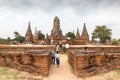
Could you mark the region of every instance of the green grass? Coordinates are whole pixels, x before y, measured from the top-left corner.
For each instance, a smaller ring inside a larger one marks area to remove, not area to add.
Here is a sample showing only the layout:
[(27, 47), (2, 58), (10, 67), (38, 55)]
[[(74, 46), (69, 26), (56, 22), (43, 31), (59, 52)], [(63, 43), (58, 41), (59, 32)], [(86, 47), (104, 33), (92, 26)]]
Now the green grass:
[(117, 72), (117, 73), (120, 77), (120, 69), (119, 69), (115, 71)]
[(115, 70), (111, 71), (114, 73), (113, 75), (109, 75), (108, 80), (119, 80), (120, 78), (120, 69)]
[(4, 67), (0, 67), (0, 80), (15, 80), (15, 79), (20, 72), (14, 70)]
[(4, 67), (0, 67), (0, 74), (6, 74), (6, 72), (8, 69)]

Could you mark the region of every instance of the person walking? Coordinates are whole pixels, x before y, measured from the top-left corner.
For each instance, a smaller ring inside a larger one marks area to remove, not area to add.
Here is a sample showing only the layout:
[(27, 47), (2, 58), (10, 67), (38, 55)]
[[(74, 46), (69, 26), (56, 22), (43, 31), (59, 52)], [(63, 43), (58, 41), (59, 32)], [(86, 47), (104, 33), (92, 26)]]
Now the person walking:
[(59, 48), (60, 53), (62, 50), (62, 44), (60, 44), (58, 50)]
[(57, 53), (59, 50), (59, 45), (57, 44), (56, 49)]
[(55, 53), (54, 48), (51, 52), (52, 62), (52, 64), (55, 64)]
[(58, 52), (58, 50), (55, 56), (56, 60), (56, 65), (58, 65), (59, 67), (60, 61), (60, 54)]

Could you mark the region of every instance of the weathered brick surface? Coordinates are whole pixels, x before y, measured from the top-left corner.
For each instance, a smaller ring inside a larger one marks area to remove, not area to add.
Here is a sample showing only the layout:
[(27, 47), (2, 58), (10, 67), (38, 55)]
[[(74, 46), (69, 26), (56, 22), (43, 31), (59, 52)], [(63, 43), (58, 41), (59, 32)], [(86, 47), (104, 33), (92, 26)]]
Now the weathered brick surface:
[(76, 40), (78, 39), (74, 39), (72, 42), (73, 45), (85, 45), (85, 43), (86, 45), (85, 40), (81, 39)]
[[(74, 73), (79, 77), (83, 77), (90, 76), (106, 72), (116, 69), (120, 69), (120, 46), (87, 46), (89, 45), (71, 46), (71, 44), (69, 49), (64, 48), (64, 44), (62, 48), (66, 50), (64, 51), (68, 51), (68, 60), (73, 69)], [(45, 45), (41, 47), (39, 46), (21, 46), (23, 45), (17, 46), (10, 46), (4, 45), (6, 46), (0, 46), (0, 66), (6, 67), (10, 67), (21, 71), (25, 71), (30, 73), (43, 75), (46, 76), (49, 74), (49, 70), (51, 62), (50, 51), (56, 46), (53, 46)], [(82, 51), (86, 48), (84, 47), (87, 47), (87, 49), (86, 51)]]
[(44, 48), (46, 49), (41, 49), (37, 47), (38, 48), (32, 47), (34, 48), (30, 47), (12, 47), (8, 46), (10, 47), (6, 46), (8, 47), (0, 47), (0, 66), (4, 67), (8, 67), (16, 69), (22, 71), (24, 71), (38, 75), (40, 75), (47, 76), (49, 73), (50, 64), (51, 60), (50, 53), (51, 49), (47, 48), (48, 49)]
[[(107, 72), (112, 70), (119, 69), (120, 69), (120, 51), (119, 53), (120, 48), (119, 50), (117, 47), (118, 51), (116, 50), (111, 51), (110, 49), (108, 52), (109, 47), (107, 50), (106, 48), (106, 51), (97, 52), (96, 50), (94, 51), (93, 52), (93, 48), (91, 52), (90, 50), (84, 51), (77, 49), (70, 50), (67, 52), (69, 52), (68, 56), (69, 62), (73, 69), (74, 73), (77, 77), (85, 77), (92, 76), (98, 74)], [(114, 47), (113, 49), (115, 49)]]
[(87, 50), (98, 52), (102, 52), (115, 53), (115, 52), (118, 53), (120, 52), (120, 46), (111, 46), (103, 45), (105, 46), (101, 45), (98, 46), (94, 45), (96, 46), (92, 45), (94, 46), (89, 45), (91, 46), (87, 45), (79, 45), (81, 46), (77, 45), (74, 45), (70, 46), (70, 48), (68, 50), (72, 49), (70, 50), (75, 49), (83, 50), (86, 46), (87, 48)]

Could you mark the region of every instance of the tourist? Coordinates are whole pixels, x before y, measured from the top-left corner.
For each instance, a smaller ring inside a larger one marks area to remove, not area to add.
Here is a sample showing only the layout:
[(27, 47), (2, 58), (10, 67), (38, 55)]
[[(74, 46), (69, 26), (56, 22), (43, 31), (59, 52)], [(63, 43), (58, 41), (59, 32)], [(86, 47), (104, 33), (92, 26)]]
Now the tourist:
[(62, 51), (62, 44), (60, 44), (59, 47), (59, 51)]
[(62, 52), (62, 44), (58, 42), (57, 46), (56, 47), (56, 51), (60, 52), (61, 50)]
[(55, 64), (55, 53), (54, 48), (51, 52), (52, 62), (52, 64)]
[(56, 47), (56, 51), (59, 51), (59, 41)]
[(87, 47), (85, 47), (84, 50), (85, 52), (87, 49)]
[(55, 56), (56, 60), (56, 65), (58, 65), (59, 67), (60, 61), (60, 54), (58, 52), (58, 50)]
[(65, 45), (65, 48), (69, 48), (70, 46), (67, 42)]

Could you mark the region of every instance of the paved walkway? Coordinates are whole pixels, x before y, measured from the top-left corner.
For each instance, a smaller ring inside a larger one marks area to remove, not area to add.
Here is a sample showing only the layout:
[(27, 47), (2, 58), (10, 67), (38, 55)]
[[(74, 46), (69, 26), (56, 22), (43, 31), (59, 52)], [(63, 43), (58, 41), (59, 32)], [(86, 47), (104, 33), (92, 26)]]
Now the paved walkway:
[[(71, 67), (68, 62), (68, 55), (64, 54), (60, 55), (60, 66), (59, 67), (56, 65), (51, 65), (50, 72), (49, 71), (49, 76), (43, 79), (46, 80), (78, 80), (78, 78), (76, 78), (76, 77), (73, 73), (73, 71)], [(79, 80), (81, 80), (80, 78)]]

